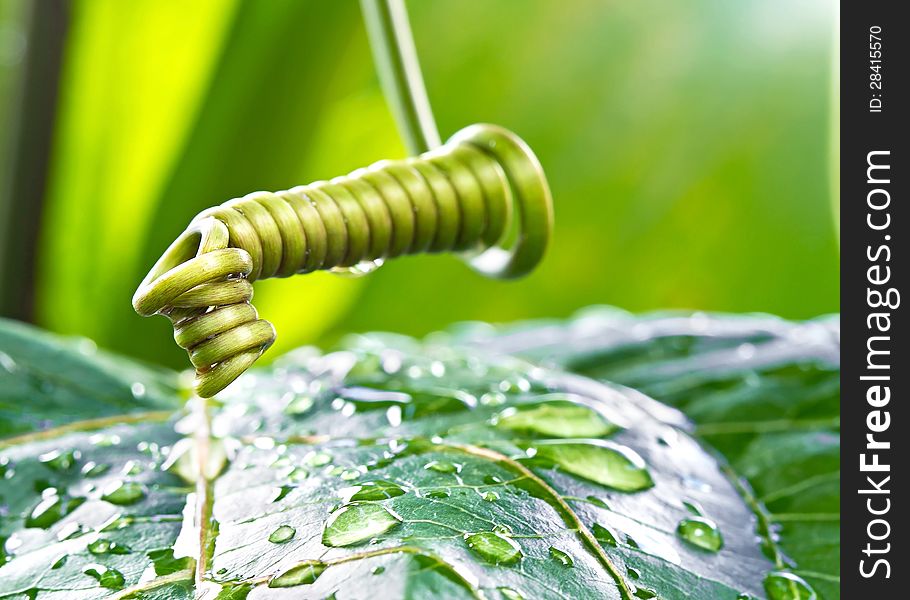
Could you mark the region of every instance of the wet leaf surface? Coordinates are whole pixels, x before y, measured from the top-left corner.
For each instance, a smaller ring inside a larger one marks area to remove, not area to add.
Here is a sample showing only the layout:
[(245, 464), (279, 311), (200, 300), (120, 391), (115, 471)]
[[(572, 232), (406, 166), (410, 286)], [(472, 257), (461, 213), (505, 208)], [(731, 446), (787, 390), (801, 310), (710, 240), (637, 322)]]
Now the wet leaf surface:
[[(112, 416), (110, 422), (72, 423), (34, 435), (11, 437), (0, 450), (5, 472), (0, 495), (4, 563), (0, 568), (0, 598), (37, 592), (37, 598), (189, 598), (195, 593), (207, 598), (541, 598), (735, 598), (743, 592), (760, 598), (779, 589), (792, 590), (791, 569), (764, 555), (756, 537), (764, 516), (733, 473), (693, 437), (693, 424), (678, 411), (635, 391), (505, 357), (385, 335), (355, 337), (345, 350), (325, 355), (301, 350), (242, 378), (218, 399), (132, 423), (119, 421), (106, 411), (109, 400), (83, 396), (81, 410)], [(763, 476), (777, 483), (760, 454), (730, 460), (757, 490)], [(756, 435), (748, 443), (758, 448), (765, 434)], [(659, 383), (673, 387), (669, 374)], [(778, 550), (789, 552), (784, 536)], [(178, 403), (175, 391), (164, 402)]]
[[(697, 424), (695, 434), (726, 457), (732, 472), (746, 480), (743, 492), (757, 510), (766, 553), (778, 566), (804, 578), (821, 598), (839, 598), (840, 451), (839, 428), (839, 319), (830, 317), (797, 324), (766, 315), (742, 316), (666, 313), (637, 317), (612, 308), (589, 309), (570, 321), (528, 323), (496, 330), (485, 326), (461, 327), (454, 335), (459, 343), (482, 344), (485, 350), (521, 354), (546, 365), (633, 387), (664, 403), (678, 407)], [(765, 591), (784, 589), (799, 597), (799, 585), (786, 578), (769, 578)]]

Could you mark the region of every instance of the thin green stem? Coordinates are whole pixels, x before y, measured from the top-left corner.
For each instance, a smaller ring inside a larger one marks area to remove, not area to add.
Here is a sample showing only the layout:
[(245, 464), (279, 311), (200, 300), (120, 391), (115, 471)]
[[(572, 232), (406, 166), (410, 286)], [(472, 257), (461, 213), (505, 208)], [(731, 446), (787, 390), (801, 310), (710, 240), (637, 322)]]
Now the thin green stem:
[(361, 0), (363, 14), (381, 84), (409, 153), (416, 155), (438, 147), (441, 143), (424, 84), (405, 7), (403, 0)]

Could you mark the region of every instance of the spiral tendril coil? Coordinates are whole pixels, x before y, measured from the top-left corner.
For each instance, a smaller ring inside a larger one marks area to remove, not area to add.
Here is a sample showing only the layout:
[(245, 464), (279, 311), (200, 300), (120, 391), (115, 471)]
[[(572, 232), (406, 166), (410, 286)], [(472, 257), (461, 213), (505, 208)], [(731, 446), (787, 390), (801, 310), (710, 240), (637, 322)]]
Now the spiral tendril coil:
[(353, 270), (407, 253), (460, 251), (475, 269), (491, 277), (512, 278), (527, 274), (542, 258), (552, 230), (552, 202), (545, 176), (534, 154), (517, 136), (500, 127), (483, 124), (460, 130), (444, 146), (415, 158), (381, 162), (334, 179), (277, 192), (255, 192), (201, 212), (156, 263), (133, 296), (133, 306), (140, 315), (164, 314), (173, 323), (176, 343), (187, 351), (196, 372), (195, 393), (204, 398), (215, 395), (251, 366), (274, 341), (277, 333), (269, 322), (260, 318), (251, 303), (254, 280), (326, 269)]

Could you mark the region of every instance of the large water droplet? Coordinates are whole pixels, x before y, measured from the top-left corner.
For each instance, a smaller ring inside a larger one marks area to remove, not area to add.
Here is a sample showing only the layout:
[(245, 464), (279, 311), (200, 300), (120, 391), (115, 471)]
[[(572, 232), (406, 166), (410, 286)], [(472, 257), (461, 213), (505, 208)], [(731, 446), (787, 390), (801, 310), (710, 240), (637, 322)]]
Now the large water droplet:
[(377, 258), (378, 259), (362, 261), (350, 267), (334, 267), (330, 269), (330, 272), (343, 277), (352, 278), (356, 278), (364, 276), (380, 268), (383, 264), (383, 259)]
[(721, 533), (715, 522), (703, 517), (692, 517), (681, 520), (676, 529), (677, 533), (683, 540), (696, 547), (712, 552), (716, 552), (720, 550), (723, 545), (723, 541)]
[(106, 588), (115, 590), (120, 589), (124, 586), (125, 580), (123, 574), (114, 569), (98, 564), (89, 564), (83, 568), (83, 573), (92, 577), (98, 581), (99, 585)]
[(129, 548), (107, 539), (100, 538), (89, 543), (87, 546), (89, 552), (96, 555), (113, 554), (119, 554), (117, 555), (127, 554), (130, 552)]
[(496, 420), (497, 427), (506, 429), (533, 433), (548, 437), (569, 438), (599, 438), (614, 432), (619, 428), (605, 419), (596, 411), (586, 406), (567, 401), (552, 401), (520, 408), (509, 408), (502, 412)]
[(273, 588), (279, 588), (292, 587), (300, 585), (311, 584), (323, 573), (327, 566), (323, 563), (319, 561), (306, 561), (306, 562), (296, 565), (276, 575), (269, 580), (268, 587)]
[(55, 450), (39, 456), (39, 460), (48, 467), (56, 471), (61, 472), (68, 470), (73, 467), (76, 461), (77, 457), (75, 452), (71, 450), (67, 451)]
[(327, 546), (340, 547), (358, 543), (383, 533), (399, 525), (400, 519), (379, 504), (349, 504), (342, 507), (332, 513), (327, 522), (322, 538), (322, 543)]
[(596, 540), (613, 547), (617, 547), (617, 541), (613, 533), (605, 527), (597, 523), (595, 523), (592, 528), (592, 532)]
[(586, 440), (570, 442), (541, 442), (534, 445), (535, 457), (555, 464), (563, 471), (620, 491), (633, 492), (650, 488), (654, 485), (643, 459), (629, 447), (600, 440)]
[(268, 540), (273, 543), (278, 544), (285, 543), (291, 540), (296, 535), (296, 530), (292, 527), (288, 525), (282, 525), (276, 529), (269, 535)]
[(813, 588), (802, 578), (794, 574), (781, 571), (775, 571), (768, 574), (764, 581), (764, 587), (769, 599), (770, 600), (817, 600), (817, 595)]
[(331, 463), (333, 459), (332, 455), (327, 452), (311, 452), (306, 455), (303, 460), (308, 465), (315, 467), (320, 467)]
[(63, 501), (61, 497), (55, 493), (49, 494), (42, 498), (41, 502), (34, 508), (25, 520), (26, 527), (36, 527), (46, 529), (61, 519), (65, 515)]
[(110, 468), (110, 464), (96, 463), (93, 461), (89, 461), (82, 466), (81, 472), (84, 476), (90, 478), (99, 476), (107, 472)]
[(432, 461), (424, 465), (424, 469), (443, 473), (452, 474), (460, 472), (462, 467), (460, 464), (443, 461)]
[(500, 587), (499, 590), (501, 595), (504, 600), (525, 600), (524, 596), (519, 592), (511, 588), (505, 587)]
[(359, 486), (355, 492), (350, 496), (349, 501), (375, 501), (388, 499), (400, 496), (406, 493), (404, 489), (392, 482), (381, 480), (366, 482)]
[(650, 589), (642, 587), (638, 587), (634, 589), (633, 594), (635, 597), (644, 600), (649, 600), (657, 598), (658, 593)]
[(522, 556), (521, 547), (513, 540), (493, 532), (480, 532), (473, 534), (466, 535), (464, 539), (469, 548), (485, 560), (494, 564), (503, 564), (507, 565), (516, 563)]
[(102, 496), (102, 499), (116, 505), (130, 505), (142, 500), (145, 496), (145, 492), (141, 484), (134, 482), (130, 482), (116, 481), (106, 487)]
[(574, 561), (570, 555), (563, 551), (552, 546), (548, 548), (550, 556), (557, 560), (561, 564), (566, 567), (574, 567)]
[(277, 502), (281, 500), (286, 497), (289, 493), (297, 487), (296, 485), (283, 485), (273, 490), (270, 501), (273, 502)]

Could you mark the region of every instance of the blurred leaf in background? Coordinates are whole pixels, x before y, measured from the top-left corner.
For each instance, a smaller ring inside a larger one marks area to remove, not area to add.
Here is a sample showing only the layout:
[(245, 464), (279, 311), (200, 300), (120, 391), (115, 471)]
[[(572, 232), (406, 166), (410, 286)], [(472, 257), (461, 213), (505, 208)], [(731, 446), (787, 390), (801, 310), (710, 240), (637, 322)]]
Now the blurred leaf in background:
[[(538, 271), (520, 282), (485, 281), (453, 258), (433, 256), (392, 261), (367, 279), (347, 280), (323, 274), (257, 284), (257, 307), (276, 324), (282, 346), (329, 341), (350, 330), (383, 329), (418, 335), (466, 318), (498, 321), (569, 314), (586, 304), (609, 303), (633, 310), (665, 308), (771, 312), (795, 319), (838, 310), (838, 257), (829, 186), (830, 72), (837, 5), (831, 0), (724, 3), (700, 0), (688, 3), (597, 1), (438, 0), (409, 3), (416, 42), (437, 120), (444, 137), (475, 121), (498, 122), (523, 136), (538, 154), (550, 179), (556, 205), (556, 231), (550, 253)], [(279, 189), (335, 176), (404, 151), (379, 90), (356, 2), (216, 0), (154, 1), (74, 0), (67, 40), (50, 178), (42, 227), (36, 308), (38, 323), (59, 332), (88, 334), (105, 347), (182, 367), (186, 359), (171, 341), (167, 321), (135, 317), (128, 299), (155, 259), (199, 210), (257, 189)]]

